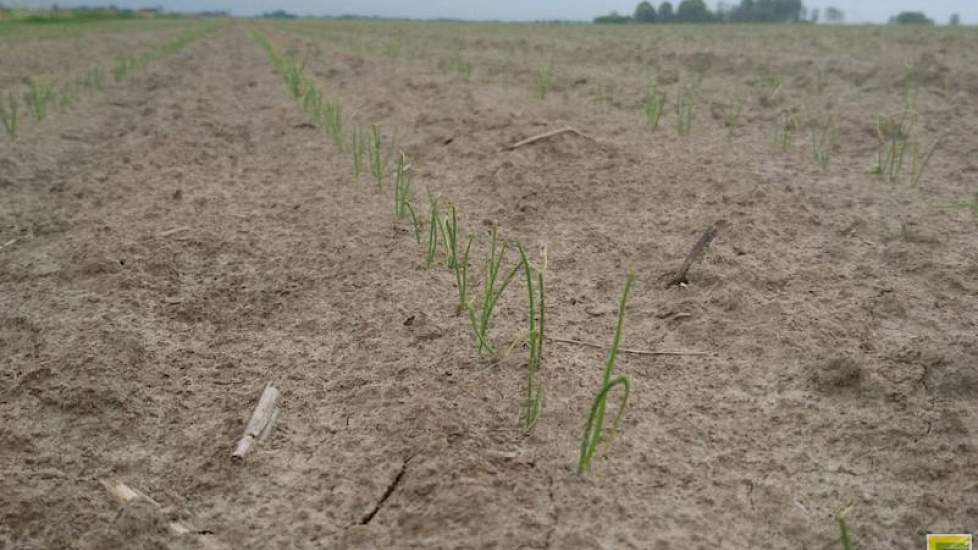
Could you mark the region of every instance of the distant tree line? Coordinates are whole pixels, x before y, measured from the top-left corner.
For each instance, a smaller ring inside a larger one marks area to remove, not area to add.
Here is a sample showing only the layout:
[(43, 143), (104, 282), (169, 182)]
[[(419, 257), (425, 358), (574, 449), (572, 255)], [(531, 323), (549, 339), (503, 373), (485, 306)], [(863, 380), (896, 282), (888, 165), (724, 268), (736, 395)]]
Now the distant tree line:
[(9, 20), (28, 23), (53, 23), (57, 24), (116, 19), (144, 18), (153, 17), (170, 17), (171, 15), (162, 13), (162, 8), (157, 7), (134, 10), (130, 9), (120, 8), (114, 5), (104, 6), (91, 6), (61, 7), (57, 3), (46, 9), (22, 8), (0, 4), (0, 20)]
[[(817, 9), (808, 10), (804, 5), (802, 0), (742, 0), (736, 5), (719, 2), (716, 10), (711, 10), (703, 0), (681, 0), (675, 8), (671, 2), (665, 0), (657, 8), (647, 0), (643, 0), (636, 7), (632, 16), (624, 15), (614, 11), (607, 15), (595, 17), (593, 21), (598, 24), (657, 23), (700, 23), (723, 22), (758, 23), (798, 23), (802, 22), (819, 23), (823, 18), (826, 23), (839, 24), (844, 22), (844, 13), (836, 7), (827, 7), (823, 11)], [(889, 24), (915, 24), (930, 25), (935, 23), (921, 11), (904, 11), (890, 18)], [(960, 16), (953, 13), (947, 23), (952, 26), (960, 24)]]
[[(935, 22), (922, 12), (916, 11), (905, 11), (897, 14), (889, 19), (889, 24), (914, 25), (933, 25)], [(961, 24), (960, 14), (952, 13), (950, 16), (947, 24), (950, 26), (957, 26)]]
[[(622, 15), (616, 12), (594, 18), (595, 23), (613, 24), (636, 23), (696, 23), (719, 22), (796, 22), (807, 21), (818, 22), (820, 14), (818, 9), (808, 13), (801, 0), (741, 0), (739, 4), (732, 6), (721, 2), (716, 11), (711, 10), (703, 0), (681, 0), (675, 8), (670, 1), (662, 2), (657, 8), (648, 1), (644, 0), (636, 6), (633, 16)], [(826, 20), (833, 23), (843, 22), (843, 13), (837, 8), (831, 7), (826, 9)]]
[(277, 10), (263, 13), (261, 17), (265, 18), (288, 19), (294, 19), (298, 16), (281, 9)]
[(904, 11), (890, 18), (889, 23), (894, 24), (906, 24), (929, 25), (935, 23), (922, 12), (916, 11)]

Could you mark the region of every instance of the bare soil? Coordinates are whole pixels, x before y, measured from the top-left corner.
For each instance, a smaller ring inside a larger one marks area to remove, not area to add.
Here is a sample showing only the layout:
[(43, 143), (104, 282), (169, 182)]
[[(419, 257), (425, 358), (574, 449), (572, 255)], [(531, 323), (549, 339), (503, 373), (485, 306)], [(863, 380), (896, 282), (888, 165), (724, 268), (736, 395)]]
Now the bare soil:
[[(575, 472), (580, 439), (606, 356), (603, 350), (552, 341), (544, 349), (545, 404), (536, 431), (526, 437), (519, 424), (525, 389), (525, 289), (519, 280), (505, 293), (491, 332), (501, 355), (479, 357), (465, 319), (456, 315), (454, 277), (442, 267), (426, 270), (409, 225), (393, 221), (392, 191), (352, 177), (352, 160), (303, 114), (244, 24), (229, 25), (75, 107), (0, 143), (0, 548), (807, 548), (839, 548), (836, 514), (844, 509), (857, 549), (921, 548), (927, 532), (978, 532), (978, 217), (960, 204), (978, 192), (978, 38), (972, 29), (675, 28), (657, 31), (587, 27), (336, 22), (263, 28), (276, 48), (302, 59), (326, 96), (342, 103), (348, 127), (376, 124), (412, 161), (417, 205), (424, 211), (429, 193), (457, 206), (465, 233), (477, 236), (472, 270), (477, 292), (489, 230), (525, 244), (536, 264), (547, 266), (547, 331), (552, 337), (608, 345), (626, 271), (638, 274), (626, 312), (623, 347), (706, 352), (696, 356), (621, 355), (616, 371), (632, 379), (632, 400), (617, 437), (583, 477)], [(875, 176), (874, 116), (901, 110), (910, 64), (922, 144), (947, 134), (918, 185)], [(270, 381), (283, 391), (281, 415), (271, 438), (239, 465), (229, 456), (264, 385)], [(663, 285), (706, 229), (720, 220), (719, 231), (682, 288)], [(117, 507), (98, 481), (123, 480), (163, 505)], [(692, 135), (677, 136), (675, 102), (683, 86), (699, 82)], [(814, 163), (809, 128), (831, 119), (836, 137), (827, 171)], [(649, 131), (640, 106), (650, 79), (669, 97), (659, 130)], [(527, 137), (568, 125), (580, 130), (512, 150), (505, 147)], [(801, 122), (789, 146), (775, 146), (786, 111)], [(545, 99), (535, 97), (535, 79), (552, 63), (555, 85)], [(177, 537), (166, 529), (170, 519), (192, 524), (200, 532)]]
[(11, 36), (0, 35), (0, 46), (5, 54), (0, 59), (0, 90), (18, 90), (17, 85), (26, 84), (28, 80), (65, 82), (82, 75), (97, 64), (102, 64), (105, 78), (111, 81), (112, 75), (108, 69), (116, 57), (130, 55), (151, 49), (176, 37), (184, 27), (167, 22), (158, 22), (149, 27), (147, 22), (133, 21), (129, 30), (110, 32), (102, 29), (103, 24), (57, 26), (53, 25), (40, 25), (34, 36), (24, 35), (23, 31)]

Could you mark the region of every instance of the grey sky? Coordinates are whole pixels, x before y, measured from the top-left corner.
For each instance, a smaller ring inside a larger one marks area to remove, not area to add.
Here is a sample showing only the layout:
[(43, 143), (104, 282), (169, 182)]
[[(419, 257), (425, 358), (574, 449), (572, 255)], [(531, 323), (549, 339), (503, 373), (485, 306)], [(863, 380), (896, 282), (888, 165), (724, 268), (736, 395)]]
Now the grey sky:
[[(594, 16), (616, 10), (622, 13), (631, 13), (638, 0), (331, 0), (324, 1), (305, 0), (60, 0), (59, 4), (64, 6), (114, 3), (126, 7), (143, 7), (159, 5), (176, 10), (192, 10), (215, 9), (228, 10), (237, 15), (252, 15), (281, 8), (296, 13), (308, 15), (339, 15), (343, 14), (374, 15), (393, 17), (528, 20), (557, 19), (589, 20)], [(885, 22), (889, 16), (904, 10), (923, 11), (940, 23), (946, 23), (951, 13), (959, 13), (963, 23), (978, 24), (978, 0), (805, 0), (805, 5), (810, 8), (838, 7), (844, 11), (848, 22)], [(51, 4), (34, 0), (6, 1), (11, 4)], [(717, 0), (706, 0), (714, 8)], [(736, 0), (727, 0), (726, 4), (736, 4)], [(656, 6), (662, 0), (653, 0)]]

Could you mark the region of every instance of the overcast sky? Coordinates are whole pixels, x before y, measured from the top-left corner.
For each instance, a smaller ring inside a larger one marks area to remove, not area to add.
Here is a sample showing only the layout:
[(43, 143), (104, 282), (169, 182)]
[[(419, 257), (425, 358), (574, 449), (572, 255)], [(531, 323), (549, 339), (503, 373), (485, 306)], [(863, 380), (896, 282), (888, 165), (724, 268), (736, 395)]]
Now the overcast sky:
[[(622, 13), (631, 13), (638, 0), (324, 0), (61, 0), (58, 4), (63, 6), (103, 4), (113, 3), (125, 7), (143, 7), (161, 5), (168, 9), (187, 11), (212, 10), (227, 10), (236, 15), (252, 15), (279, 9), (306, 15), (339, 15), (343, 14), (374, 15), (393, 17), (528, 20), (558, 19), (589, 20), (594, 16), (616, 10)], [(946, 23), (951, 13), (958, 13), (966, 24), (978, 24), (978, 0), (805, 0), (804, 4), (810, 8), (838, 7), (845, 12), (847, 22), (885, 22), (891, 15), (904, 10), (922, 11), (939, 23)], [(33, 0), (0, 0), (9, 4), (49, 5), (52, 3)], [(716, 0), (706, 0), (711, 7), (716, 7)], [(726, 4), (736, 4), (736, 0), (727, 0)], [(658, 5), (661, 0), (654, 0), (653, 4)], [(673, 0), (675, 6), (679, 0)]]

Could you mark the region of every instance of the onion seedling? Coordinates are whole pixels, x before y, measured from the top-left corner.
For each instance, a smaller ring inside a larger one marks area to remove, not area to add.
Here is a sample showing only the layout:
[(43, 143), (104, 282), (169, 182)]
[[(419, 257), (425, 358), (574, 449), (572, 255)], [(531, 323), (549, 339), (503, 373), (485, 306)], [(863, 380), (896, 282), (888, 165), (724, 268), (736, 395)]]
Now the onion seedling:
[(459, 300), (457, 312), (460, 313), (465, 310), (467, 299), (467, 271), (469, 260), (469, 255), (473, 239), (471, 234), (467, 240), (463, 255), (460, 260), (458, 254), (458, 247), (459, 229), (456, 210), (452, 205), (450, 218), (447, 217), (442, 227), (444, 240), (449, 252), (448, 266), (455, 274)]
[(578, 473), (582, 474), (590, 470), (591, 463), (598, 446), (603, 440), (604, 420), (609, 392), (617, 386), (623, 386), (624, 393), (614, 420), (612, 426), (608, 440), (609, 445), (617, 430), (621, 419), (626, 409), (630, 390), (629, 380), (624, 376), (612, 377), (619, 349), (626, 305), (630, 288), (635, 276), (630, 272), (626, 277), (624, 289), (619, 305), (618, 316), (612, 343), (605, 368), (602, 375), (602, 385), (593, 402), (583, 435), (578, 466)]
[(307, 80), (303, 82), (304, 86), (304, 90), (301, 95), (302, 97), (302, 108), (309, 116), (318, 117), (318, 116), (322, 108), (322, 97), (312, 81)]
[(544, 100), (551, 89), (553, 85), (554, 67), (552, 62), (545, 68), (540, 70), (536, 82), (536, 95), (540, 100)]
[(695, 87), (692, 85), (688, 85), (679, 96), (676, 103), (677, 121), (676, 125), (677, 133), (683, 137), (688, 137), (691, 131), (695, 115)]
[(468, 269), (469, 258), (471, 247), (474, 237), (470, 235), (467, 240), (465, 249), (461, 261), (456, 261), (454, 269), (459, 300), (457, 307), (457, 314), (461, 314), (466, 308), (467, 301)]
[(29, 96), (36, 120), (41, 121), (47, 116), (48, 104), (55, 96), (55, 90), (53, 85), (49, 83), (45, 83), (34, 79), (30, 79), (29, 84)]
[(782, 152), (786, 152), (792, 145), (794, 140), (794, 134), (797, 130), (799, 126), (797, 118), (792, 115), (790, 111), (785, 110), (783, 114), (783, 122), (777, 125), (774, 137), (774, 144), (780, 148)]
[(343, 135), (342, 112), (340, 104), (333, 102), (325, 102), (317, 112), (319, 123), (331, 137), (339, 150), (343, 150)]
[(429, 217), (428, 239), (425, 249), (425, 268), (430, 269), (434, 262), (438, 246), (439, 224), (439, 216), (438, 203), (437, 199), (432, 199)]
[(297, 99), (302, 98), (304, 78), (303, 79), (304, 66), (296, 63), (290, 60), (284, 59), (282, 63), (283, 76), (290, 94), (293, 98)]
[(911, 133), (916, 121), (916, 117), (908, 106), (899, 117), (895, 116), (887, 118), (878, 115), (875, 129), (878, 142), (877, 164), (872, 173), (882, 176), (889, 182), (895, 182), (902, 171), (905, 155), (910, 143)]
[(537, 273), (539, 301), (537, 306), (533, 284), (533, 273), (522, 245), (518, 245), (527, 285), (528, 295), (528, 326), (527, 341), (529, 352), (527, 379), (527, 397), (524, 416), (524, 430), (527, 434), (532, 430), (539, 416), (543, 399), (543, 386), (539, 371), (542, 363), (543, 345), (545, 336), (544, 329), (544, 280), (542, 271)]
[(846, 517), (850, 509), (850, 507), (838, 513), (836, 517), (840, 532), (840, 540), (843, 550), (853, 550), (850, 533), (846, 523)]
[(443, 230), (445, 243), (448, 250), (448, 261), (447, 265), (449, 269), (454, 269), (457, 262), (457, 242), (459, 233), (457, 216), (455, 207), (452, 205), (450, 217), (446, 217), (443, 226)]
[(6, 103), (1, 95), (0, 98), (0, 119), (8, 135), (13, 139), (16, 137), (19, 114), (19, 104), (16, 98), (12, 92), (8, 92)]
[(486, 259), (486, 270), (483, 282), (483, 298), (481, 306), (478, 312), (472, 304), (466, 304), (476, 342), (477, 352), (495, 353), (495, 351), (489, 339), (488, 333), (494, 308), (503, 292), (512, 280), (520, 266), (516, 265), (509, 273), (500, 279), (500, 270), (508, 248), (505, 242), (498, 246), (497, 234), (494, 227), (492, 234), (489, 254)]
[(359, 128), (355, 127), (353, 130), (351, 139), (353, 163), (354, 165), (354, 177), (358, 180), (363, 170), (363, 165), (364, 143), (362, 135)]
[(382, 186), (385, 167), (382, 151), (382, 147), (380, 130), (377, 125), (371, 125), (370, 157), (370, 166), (372, 174), (376, 180), (378, 187)]
[(407, 163), (405, 154), (401, 152), (397, 163), (395, 177), (395, 206), (394, 208), (395, 218), (401, 219), (408, 215), (408, 206), (412, 197), (410, 185), (410, 180), (407, 171), (410, 167)]
[(934, 153), (941, 144), (946, 135), (940, 135), (927, 151), (922, 153), (916, 144), (912, 147), (912, 185), (917, 186), (924, 173), (929, 162)]
[(833, 124), (831, 120), (820, 126), (814, 124), (811, 128), (811, 133), (813, 157), (822, 172), (827, 172), (831, 161), (831, 156), (832, 150), (835, 145), (835, 138)]
[(643, 109), (649, 129), (654, 132), (657, 128), (666, 102), (666, 95), (658, 91), (655, 83), (653, 83), (643, 103)]
[(417, 245), (421, 245), (421, 241), (420, 230), (421, 232), (420, 224), (415, 211), (413, 207), (410, 202), (406, 202), (405, 205), (408, 212), (411, 218), (413, 228), (416, 241)]

